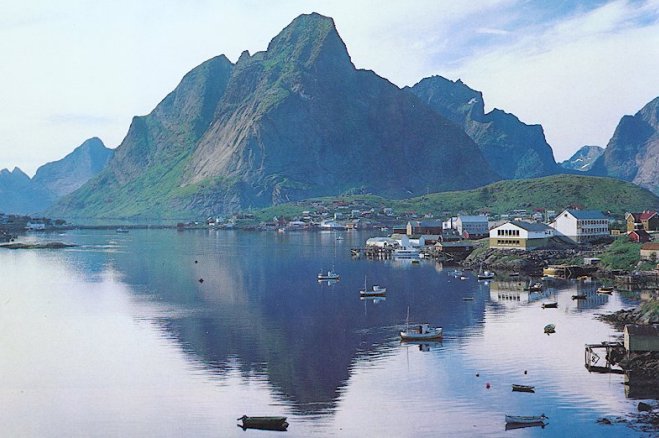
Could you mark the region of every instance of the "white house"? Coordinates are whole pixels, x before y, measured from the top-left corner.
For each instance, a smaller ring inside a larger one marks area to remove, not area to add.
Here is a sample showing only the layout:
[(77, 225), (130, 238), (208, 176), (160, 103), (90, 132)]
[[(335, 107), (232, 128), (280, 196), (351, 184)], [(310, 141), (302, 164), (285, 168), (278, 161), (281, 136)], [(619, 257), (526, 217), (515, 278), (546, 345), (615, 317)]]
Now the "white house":
[(609, 219), (601, 211), (587, 210), (577, 210), (567, 209), (560, 213), (550, 225), (551, 227), (555, 229), (557, 234), (564, 236), (577, 243), (581, 243), (606, 236), (610, 236), (609, 225)]
[(501, 249), (515, 249), (530, 250), (547, 246), (554, 233), (554, 229), (544, 224), (519, 221), (509, 221), (490, 230), (489, 235), (489, 247)]
[(488, 217), (484, 215), (480, 215), (478, 216), (458, 216), (455, 223), (458, 233), (462, 236), (468, 238), (473, 238), (486, 237), (488, 234)]

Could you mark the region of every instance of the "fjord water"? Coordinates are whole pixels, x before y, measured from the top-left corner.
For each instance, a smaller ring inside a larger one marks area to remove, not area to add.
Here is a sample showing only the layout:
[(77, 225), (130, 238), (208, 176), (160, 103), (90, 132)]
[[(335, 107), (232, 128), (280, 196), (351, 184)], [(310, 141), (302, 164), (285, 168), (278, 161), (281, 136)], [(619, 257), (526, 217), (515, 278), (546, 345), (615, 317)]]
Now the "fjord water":
[[(551, 281), (547, 293), (560, 303), (558, 309), (541, 309), (541, 300), (501, 299), (489, 283), (478, 282), (470, 272), (461, 280), (434, 262), (374, 261), (351, 258), (349, 248), (362, 246), (368, 235), (361, 233), (315, 233), (258, 233), (231, 231), (132, 230), (129, 234), (85, 230), (30, 238), (57, 240), (80, 245), (66, 250), (0, 251), (0, 428), (3, 436), (262, 436), (268, 432), (239, 429), (235, 419), (243, 415), (287, 415), (290, 436), (587, 436), (636, 436), (640, 433), (623, 424), (601, 425), (595, 421), (604, 416), (622, 416), (634, 411), (636, 401), (626, 399), (621, 375), (588, 373), (584, 366), (584, 344), (616, 339), (616, 331), (592, 316), (632, 305), (619, 296), (596, 296), (595, 285)], [(405, 326), (408, 307), (411, 320), (444, 326), (445, 340), (427, 345), (401, 344), (397, 333)], [(505, 431), (504, 415), (541, 415), (549, 416), (547, 427)], [(386, 300), (364, 301), (358, 297), (365, 278), (369, 286), (375, 283), (388, 287)], [(341, 281), (331, 285), (316, 282), (317, 273), (335, 266)], [(511, 392), (511, 383), (536, 385), (536, 394)], [(555, 323), (557, 332), (549, 336), (542, 332), (545, 324)], [(587, 301), (571, 301), (577, 290), (589, 294)]]

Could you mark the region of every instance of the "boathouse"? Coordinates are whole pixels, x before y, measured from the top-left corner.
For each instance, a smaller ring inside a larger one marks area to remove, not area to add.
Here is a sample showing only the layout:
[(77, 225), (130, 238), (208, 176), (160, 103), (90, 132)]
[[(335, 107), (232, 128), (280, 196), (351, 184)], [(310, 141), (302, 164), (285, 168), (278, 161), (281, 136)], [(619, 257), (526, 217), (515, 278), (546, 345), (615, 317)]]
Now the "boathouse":
[(649, 325), (629, 324), (624, 326), (624, 346), (627, 352), (655, 352), (659, 351), (659, 328), (655, 325)]

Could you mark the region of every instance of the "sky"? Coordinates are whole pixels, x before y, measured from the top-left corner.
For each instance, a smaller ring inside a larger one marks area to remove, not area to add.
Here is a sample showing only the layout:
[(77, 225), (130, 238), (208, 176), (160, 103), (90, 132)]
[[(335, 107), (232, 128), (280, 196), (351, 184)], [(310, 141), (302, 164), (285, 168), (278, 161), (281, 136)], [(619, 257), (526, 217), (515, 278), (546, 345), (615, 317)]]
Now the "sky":
[(19, 167), (31, 177), (40, 165), (60, 159), (91, 137), (99, 137), (111, 149), (120, 145), (134, 115), (147, 115), (178, 83), (185, 73), (211, 57), (224, 54), (234, 63), (244, 49), (253, 52), (265, 50), (269, 41), (299, 14), (315, 12), (332, 17), (356, 67), (371, 70), (402, 88), (434, 74), (461, 81), (483, 93), (487, 112), (495, 107), (514, 114), (526, 124), (541, 124), (557, 161), (566, 160), (583, 145), (606, 145), (622, 116), (634, 114), (659, 94), (659, 0), (635, 1), (485, 0), (466, 2), (451, 0), (276, 0), (139, 0), (22, 0), (0, 0), (0, 169)]

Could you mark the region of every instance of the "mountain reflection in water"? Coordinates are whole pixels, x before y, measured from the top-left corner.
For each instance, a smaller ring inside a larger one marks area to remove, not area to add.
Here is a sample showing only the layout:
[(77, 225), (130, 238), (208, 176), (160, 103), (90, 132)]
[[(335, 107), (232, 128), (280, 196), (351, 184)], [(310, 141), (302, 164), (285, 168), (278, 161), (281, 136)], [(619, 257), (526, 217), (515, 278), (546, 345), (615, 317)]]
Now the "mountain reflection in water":
[[(527, 435), (564, 436), (593, 433), (597, 416), (621, 415), (633, 404), (625, 400), (619, 376), (589, 375), (583, 366), (583, 344), (610, 339), (614, 331), (591, 316), (593, 312), (604, 312), (628, 305), (619, 295), (605, 296), (595, 294), (596, 285), (549, 281), (541, 294), (519, 293), (488, 282), (478, 282), (471, 273), (463, 281), (430, 260), (417, 265), (402, 262), (351, 259), (349, 248), (362, 246), (369, 233), (347, 233), (338, 241), (335, 233), (256, 233), (229, 231), (136, 230), (126, 235), (80, 230), (63, 237), (82, 246), (61, 252), (0, 253), (4, 268), (28, 259), (49, 272), (70, 270), (80, 277), (71, 280), (82, 289), (76, 297), (101, 296), (101, 287), (137, 304), (133, 307), (121, 307), (116, 314), (157, 326), (164, 339), (142, 354), (159, 358), (164, 347), (182, 352), (188, 363), (186, 372), (170, 360), (161, 360), (162, 373), (177, 381), (193, 380), (196, 390), (178, 390), (207, 422), (196, 421), (197, 435), (208, 435), (212, 424), (227, 425), (240, 415), (288, 414), (289, 434), (296, 436), (332, 434), (359, 435), (431, 436), (472, 433), (497, 436), (504, 432), (503, 415), (548, 415), (552, 420), (545, 430), (529, 430)], [(411, 322), (426, 322), (444, 327), (445, 340), (434, 343), (401, 343), (397, 334), (405, 326), (408, 307)], [(359, 300), (365, 275), (369, 283), (387, 287), (386, 300)], [(316, 281), (317, 272), (333, 267), (342, 277), (334, 285)], [(116, 332), (117, 342), (132, 342), (142, 334), (139, 327)], [(510, 383), (536, 385), (537, 394), (511, 394)], [(107, 302), (91, 300), (85, 306), (101, 313)], [(635, 436), (628, 427), (612, 425), (618, 436)], [(39, 278), (14, 280), (34, 283), (33, 295), (41, 296)], [(541, 330), (546, 323), (556, 324), (556, 333), (548, 337)], [(558, 309), (541, 309), (541, 302), (550, 299), (558, 302)], [(571, 296), (577, 292), (588, 295), (585, 300), (572, 301)], [(257, 412), (241, 412), (248, 405)], [(111, 274), (112, 282), (98, 280)]]

